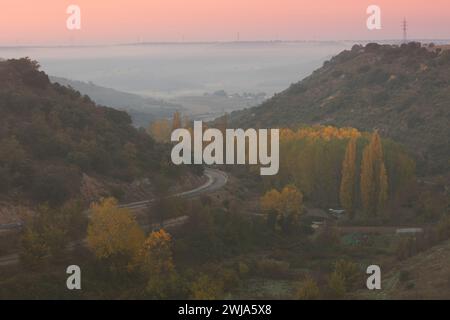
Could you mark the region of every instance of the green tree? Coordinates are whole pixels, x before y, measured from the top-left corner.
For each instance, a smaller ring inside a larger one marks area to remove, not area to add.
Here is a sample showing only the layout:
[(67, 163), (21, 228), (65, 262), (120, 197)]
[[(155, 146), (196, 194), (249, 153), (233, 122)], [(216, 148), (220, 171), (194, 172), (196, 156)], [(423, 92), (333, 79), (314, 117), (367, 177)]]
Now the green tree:
[(32, 269), (38, 268), (42, 266), (45, 262), (46, 258), (49, 254), (49, 250), (48, 246), (42, 236), (36, 231), (31, 228), (26, 228), (21, 238), (20, 259), (21, 263), (25, 268)]
[(340, 274), (344, 280), (346, 290), (353, 288), (359, 284), (357, 283), (362, 283), (363, 281), (360, 275), (363, 274), (357, 264), (350, 261), (345, 260), (341, 259), (336, 262), (334, 266), (334, 272)]
[(69, 221), (65, 215), (63, 210), (59, 209), (51, 208), (46, 205), (40, 205), (33, 217), (29, 218), (27, 222), (27, 226), (21, 238), (21, 260), (26, 267), (36, 267), (43, 264), (47, 258), (59, 259), (63, 256), (69, 242)]
[(210, 277), (202, 273), (193, 283), (191, 286), (191, 299), (198, 300), (215, 300), (220, 299), (223, 295), (223, 284), (219, 281), (211, 279)]
[(329, 277), (328, 280), (328, 284), (329, 294), (331, 299), (341, 299), (345, 297), (346, 291), (345, 283), (345, 279), (343, 275), (337, 272), (333, 272)]

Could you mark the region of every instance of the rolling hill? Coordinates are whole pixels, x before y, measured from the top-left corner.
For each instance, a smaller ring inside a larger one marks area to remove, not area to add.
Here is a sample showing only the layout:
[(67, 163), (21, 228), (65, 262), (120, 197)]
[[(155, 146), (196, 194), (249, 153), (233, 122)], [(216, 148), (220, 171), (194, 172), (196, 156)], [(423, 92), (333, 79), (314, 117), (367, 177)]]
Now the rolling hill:
[(418, 43), (410, 43), (399, 46), (370, 43), (365, 46), (356, 45), (350, 50), (343, 51), (302, 81), (296, 83), (259, 106), (241, 111), (234, 112), (229, 116), (232, 127), (297, 127), (303, 125), (321, 125), (350, 126), (365, 131), (378, 129), (381, 134), (403, 144), (415, 155), (418, 164), (419, 174), (438, 174), (450, 171), (450, 51), (430, 45), (425, 47)]
[(70, 87), (89, 97), (98, 104), (108, 106), (125, 111), (130, 114), (134, 125), (138, 127), (147, 127), (149, 123), (157, 119), (171, 117), (175, 111), (179, 111), (183, 109), (183, 106), (148, 97), (143, 97), (138, 95), (100, 86), (90, 82), (89, 83), (58, 77), (50, 76), (50, 81), (61, 85)]
[(125, 112), (97, 105), (89, 98), (70, 88), (51, 83), (47, 75), (39, 69), (37, 62), (25, 58), (4, 61), (0, 62), (0, 199), (25, 204), (46, 202), (57, 205), (80, 193), (80, 188), (84, 174), (101, 179), (128, 182), (138, 178), (151, 177), (160, 171), (162, 163), (167, 162), (164, 158), (164, 147), (154, 142), (152, 138), (142, 130), (138, 130), (132, 126), (130, 115)]
[(450, 292), (450, 270), (447, 263), (450, 259), (450, 242), (446, 241), (405, 260), (396, 262), (385, 274), (382, 279), (382, 290), (378, 291), (360, 290), (355, 294), (355, 298), (360, 299), (399, 299), (403, 300), (440, 299), (448, 299)]

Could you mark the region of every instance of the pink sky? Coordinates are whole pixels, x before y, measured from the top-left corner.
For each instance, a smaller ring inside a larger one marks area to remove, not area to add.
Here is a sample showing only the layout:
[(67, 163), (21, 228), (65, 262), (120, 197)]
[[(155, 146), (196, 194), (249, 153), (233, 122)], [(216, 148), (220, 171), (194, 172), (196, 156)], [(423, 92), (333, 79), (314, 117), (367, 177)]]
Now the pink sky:
[[(423, 38), (446, 39), (450, 38), (450, 0), (253, 0), (73, 0), (69, 1), (61, 0), (0, 0), (0, 45), (49, 44), (68, 44), (117, 43), (143, 41), (181, 41), (184, 36), (185, 41), (235, 41), (239, 32), (241, 40), (296, 40), (393, 39), (401, 38), (400, 22), (405, 16), (410, 24), (409, 34), (411, 38)], [(82, 14), (82, 31), (67, 31), (66, 26), (66, 7), (71, 4), (80, 5)], [(372, 4), (380, 5), (382, 12), (382, 31), (367, 31), (366, 26), (366, 8)]]

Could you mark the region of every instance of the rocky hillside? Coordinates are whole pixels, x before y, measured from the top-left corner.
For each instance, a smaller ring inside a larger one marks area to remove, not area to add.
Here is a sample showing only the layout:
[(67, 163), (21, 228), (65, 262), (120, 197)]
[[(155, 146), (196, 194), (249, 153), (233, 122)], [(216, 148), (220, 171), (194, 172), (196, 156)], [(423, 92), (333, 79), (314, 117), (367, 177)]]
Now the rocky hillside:
[(290, 87), (259, 106), (230, 114), (230, 119), (233, 127), (295, 127), (304, 124), (316, 124), (342, 126), (351, 126), (367, 132), (377, 128), (383, 136), (391, 138), (406, 145), (417, 158), (419, 173), (436, 174), (450, 171), (450, 51), (432, 46), (425, 47), (418, 43), (411, 43), (400, 46), (372, 44), (364, 46), (355, 45), (351, 50), (344, 51), (327, 62), (310, 76)]
[(52, 83), (44, 72), (40, 71), (37, 63), (28, 59), (20, 59), (0, 62), (0, 199), (25, 204), (47, 202), (51, 204), (59, 204), (80, 193), (84, 173), (101, 179), (128, 182), (138, 178), (149, 177), (161, 170), (161, 164), (165, 163), (163, 146), (157, 144), (143, 131), (134, 128), (127, 113), (95, 104), (88, 96), (83, 96), (75, 90)]
[(414, 300), (421, 299), (447, 299), (450, 295), (450, 270), (448, 267), (448, 261), (450, 261), (450, 242), (448, 241), (431, 248), (403, 261), (397, 262), (382, 278), (382, 290), (378, 291), (370, 291), (366, 289), (358, 291), (354, 296), (358, 299), (410, 299)]

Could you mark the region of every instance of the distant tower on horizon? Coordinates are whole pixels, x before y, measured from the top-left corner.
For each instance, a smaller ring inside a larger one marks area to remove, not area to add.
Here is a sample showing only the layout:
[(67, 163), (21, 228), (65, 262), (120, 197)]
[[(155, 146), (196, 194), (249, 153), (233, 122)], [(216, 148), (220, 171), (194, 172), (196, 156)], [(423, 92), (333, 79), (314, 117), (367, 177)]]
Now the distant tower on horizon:
[(408, 26), (406, 18), (404, 18), (402, 23), (403, 37), (403, 43), (407, 43), (408, 42), (407, 33)]

